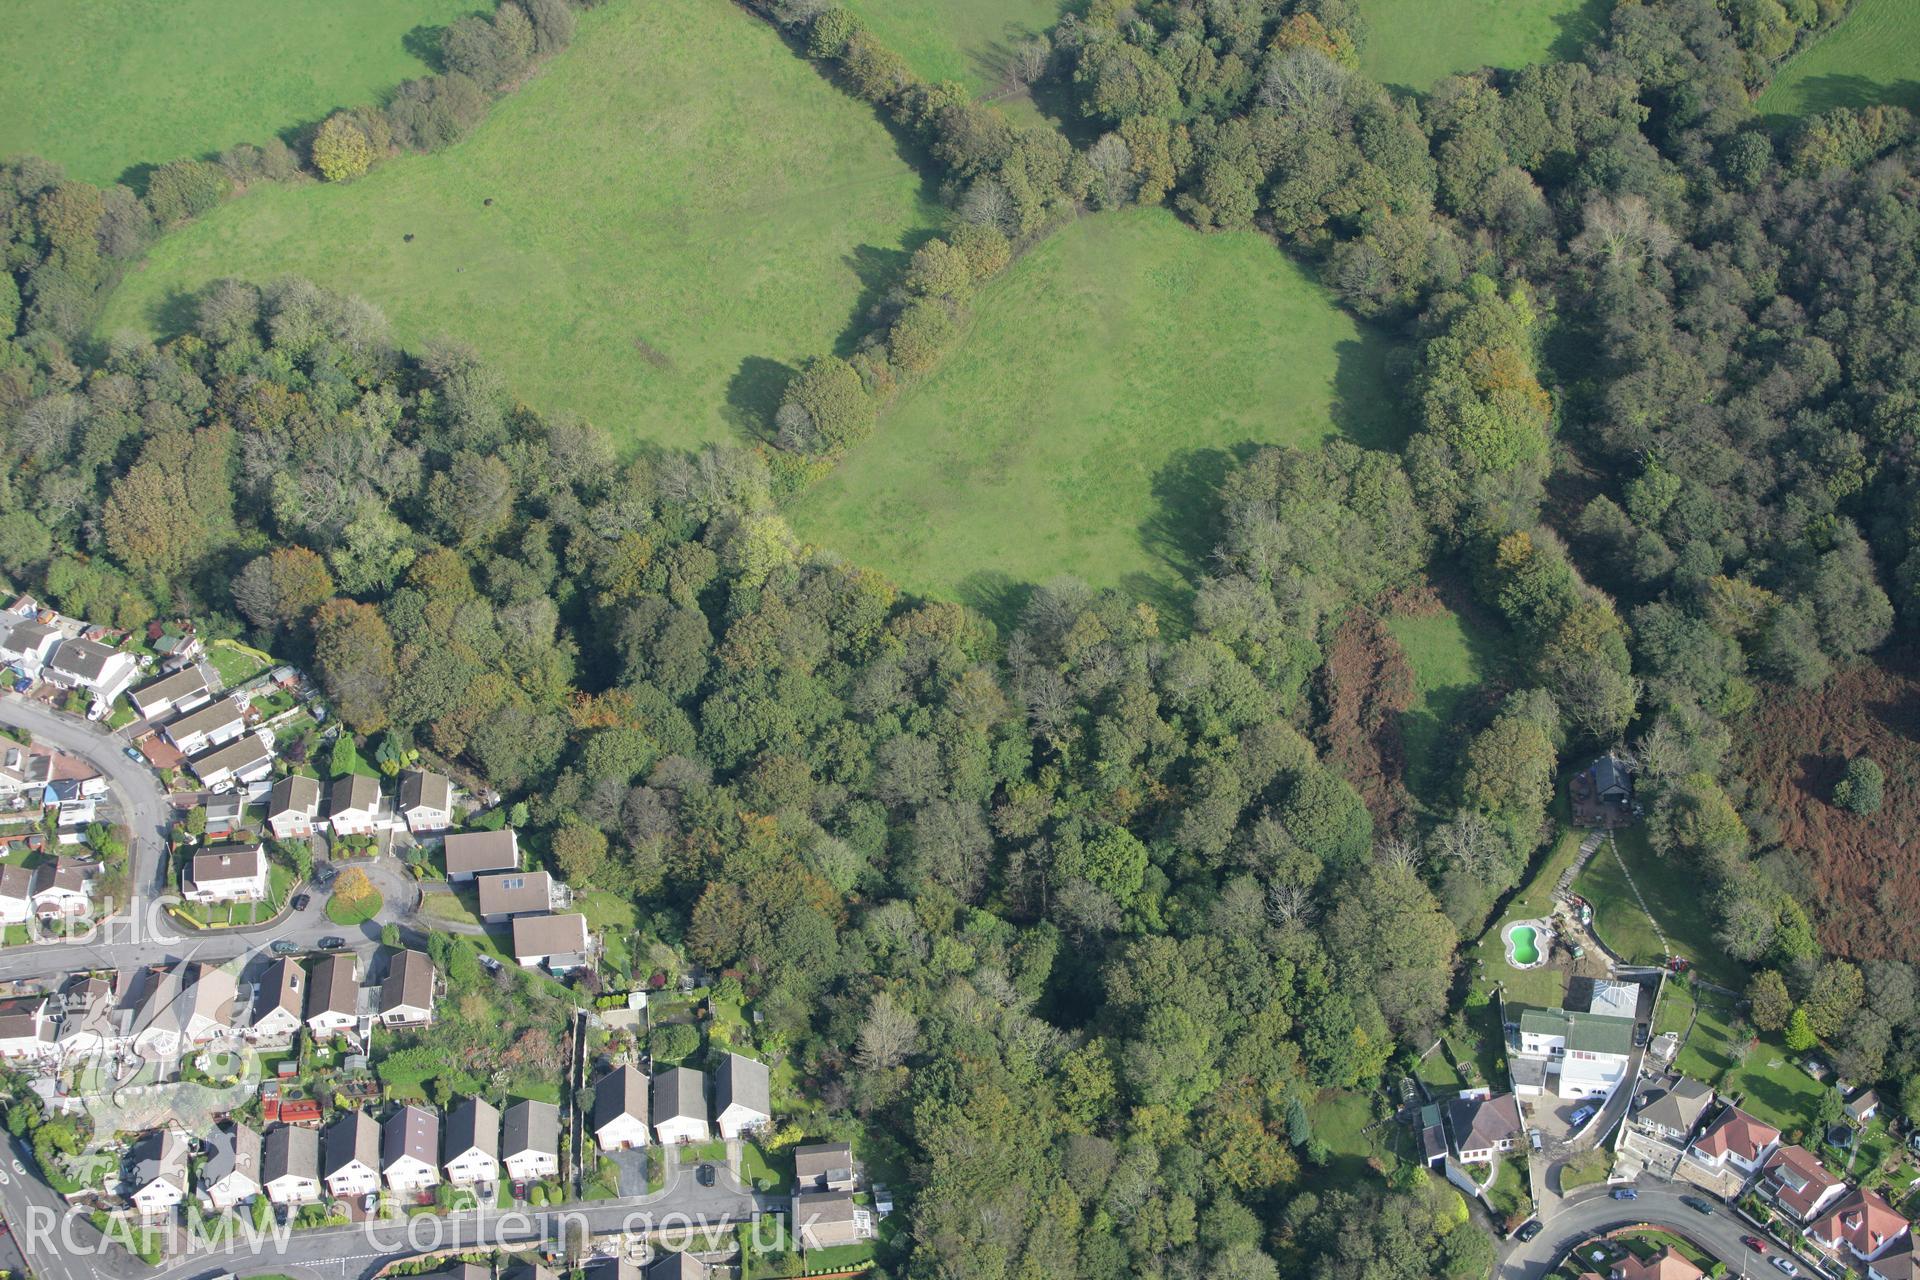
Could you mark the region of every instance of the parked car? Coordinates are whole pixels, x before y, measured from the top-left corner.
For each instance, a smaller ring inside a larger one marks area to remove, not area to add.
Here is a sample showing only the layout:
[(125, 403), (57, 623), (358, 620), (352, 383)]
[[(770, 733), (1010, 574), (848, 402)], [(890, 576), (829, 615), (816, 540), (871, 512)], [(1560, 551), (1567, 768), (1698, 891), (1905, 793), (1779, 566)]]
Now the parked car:
[(1637, 1200), (1638, 1193), (1636, 1189), (1629, 1187), (1615, 1188), (1611, 1194), (1614, 1200)]
[(325, 950), (336, 950), (345, 949), (348, 944), (346, 938), (336, 935), (329, 935), (319, 939), (318, 948)]
[(716, 1178), (715, 1168), (711, 1163), (699, 1165), (697, 1172), (697, 1179), (700, 1185), (710, 1187), (715, 1186)]
[(1591, 1106), (1583, 1106), (1574, 1112), (1570, 1118), (1570, 1124), (1576, 1128), (1585, 1123), (1595, 1114), (1595, 1108)]
[(1530, 1241), (1538, 1235), (1543, 1228), (1543, 1224), (1537, 1219), (1532, 1219), (1523, 1224), (1515, 1233), (1516, 1238), (1523, 1242)]
[(1642, 1023), (1636, 1025), (1634, 1033), (1633, 1042), (1636, 1047), (1643, 1047), (1648, 1043), (1649, 1031), (1647, 1024)]
[(1794, 1276), (1798, 1274), (1798, 1267), (1793, 1261), (1783, 1256), (1775, 1256), (1770, 1259), (1774, 1266), (1787, 1276)]
[(1769, 1252), (1768, 1243), (1756, 1236), (1749, 1235), (1742, 1237), (1742, 1244), (1750, 1250), (1763, 1255)]
[(363, 1197), (362, 1208), (364, 1212), (371, 1213), (375, 1211), (378, 1203), (378, 1193), (369, 1192)]
[(1703, 1215), (1712, 1215), (1715, 1207), (1710, 1203), (1698, 1197), (1689, 1195), (1680, 1197), (1686, 1206)]
[(29, 691), (33, 686), (33, 680), (24, 676), (16, 679), (12, 684), (12, 688), (15, 693), (23, 694)]
[(128, 758), (137, 763), (146, 763), (146, 759), (136, 747), (130, 746), (123, 747), (123, 754)]
[(296, 954), (301, 950), (298, 944), (286, 939), (278, 939), (270, 943), (269, 949), (272, 954), (278, 956), (288, 956)]
[(296, 911), (306, 911), (312, 902), (310, 894), (303, 892), (294, 896), (291, 901), (292, 908)]

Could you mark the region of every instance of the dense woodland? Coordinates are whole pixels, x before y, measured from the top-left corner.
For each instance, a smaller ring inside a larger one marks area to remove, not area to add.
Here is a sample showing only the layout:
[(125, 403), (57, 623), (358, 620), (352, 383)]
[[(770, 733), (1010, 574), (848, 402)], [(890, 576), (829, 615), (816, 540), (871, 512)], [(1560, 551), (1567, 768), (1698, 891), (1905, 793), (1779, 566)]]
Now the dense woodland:
[[(1698, 865), (1730, 952), (1761, 967), (1753, 1019), (1832, 1037), (1855, 1078), (1904, 1081), (1920, 1064), (1912, 971), (1883, 962), (1871, 977), (1821, 949), (1818, 904), (1795, 897), (1794, 860), (1722, 765), (1741, 716), (1774, 683), (1812, 686), (1879, 647), (1920, 602), (1912, 435), (1920, 424), (1915, 121), (1900, 110), (1835, 111), (1780, 137), (1754, 119), (1749, 101), (1782, 57), (1837, 16), (1837, 5), (1767, 0), (1628, 0), (1582, 61), (1442, 81), (1425, 100), (1396, 100), (1354, 70), (1362, 29), (1344, 0), (1093, 4), (1065, 19), (1030, 60), (1080, 113), (1070, 133), (1016, 128), (956, 88), (921, 83), (845, 11), (810, 0), (767, 8), (800, 52), (923, 144), (955, 209), (951, 231), (919, 252), (851, 360), (823, 354), (798, 373), (763, 446), (618, 460), (594, 425), (542, 418), (457, 342), (403, 353), (372, 309), (295, 280), (217, 284), (164, 347), (101, 348), (88, 338), (95, 301), (155, 233), (253, 179), (352, 176), (393, 146), (445, 146), (571, 25), (557, 0), (455, 25), (447, 73), (316, 129), (308, 157), (268, 151), (162, 167), (144, 192), (88, 187), (31, 158), (2, 168), (0, 569), (72, 613), (126, 625), (183, 612), (312, 665), (347, 725), (421, 747), (529, 802), (531, 843), (569, 881), (635, 897), (651, 942), (739, 971), (825, 1109), (900, 1135), (912, 1162), (911, 1238), (886, 1269), (912, 1277), (1482, 1277), (1492, 1248), (1452, 1195), (1403, 1163), (1382, 1179), (1330, 1179), (1306, 1106), (1321, 1090), (1370, 1085), (1448, 1016), (1455, 954), (1529, 865), (1560, 762), (1627, 741), (1644, 768), (1657, 847)], [(1404, 328), (1419, 344), (1403, 450), (1262, 451), (1227, 478), (1190, 621), (1066, 581), (1037, 587), (1011, 633), (795, 541), (775, 500), (884, 420), (892, 387), (937, 361), (971, 289), (1053, 225), (1084, 210), (1165, 200), (1201, 230), (1256, 225), (1310, 261), (1356, 313)], [(1439, 563), (1461, 566), (1520, 654), (1515, 687), (1467, 731), (1450, 803), (1373, 814), (1341, 769), (1321, 672), (1336, 628)]]

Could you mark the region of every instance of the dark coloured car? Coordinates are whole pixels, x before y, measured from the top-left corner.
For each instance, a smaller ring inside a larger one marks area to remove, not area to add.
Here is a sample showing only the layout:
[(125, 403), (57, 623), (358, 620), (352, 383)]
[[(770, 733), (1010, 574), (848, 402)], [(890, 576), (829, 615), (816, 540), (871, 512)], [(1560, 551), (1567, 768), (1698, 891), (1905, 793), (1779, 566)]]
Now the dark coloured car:
[(1648, 1043), (1649, 1030), (1645, 1023), (1636, 1025), (1633, 1041), (1636, 1047), (1643, 1047)]
[(346, 938), (336, 935), (329, 935), (318, 940), (318, 947), (324, 950), (336, 950), (345, 949), (348, 944)]
[(1543, 1224), (1535, 1218), (1523, 1224), (1515, 1233), (1516, 1238), (1523, 1242), (1530, 1241), (1538, 1235), (1543, 1228)]
[(278, 956), (287, 956), (298, 954), (301, 949), (298, 944), (286, 939), (279, 939), (270, 943), (269, 949), (272, 954)]
[(711, 1164), (702, 1164), (698, 1168), (696, 1177), (700, 1185), (710, 1187), (715, 1185), (716, 1179), (715, 1167)]
[(1622, 1187), (1611, 1191), (1612, 1198), (1616, 1200), (1637, 1200), (1638, 1193), (1636, 1189), (1629, 1187)]
[(1570, 1118), (1569, 1123), (1576, 1128), (1586, 1123), (1595, 1114), (1596, 1108), (1589, 1106), (1583, 1106), (1575, 1111)]
[(306, 911), (311, 903), (311, 896), (304, 892), (294, 896), (291, 902), (292, 908), (296, 911)]
[(1691, 1209), (1703, 1215), (1712, 1215), (1715, 1211), (1713, 1205), (1699, 1197), (1691, 1196), (1681, 1196), (1682, 1202)]

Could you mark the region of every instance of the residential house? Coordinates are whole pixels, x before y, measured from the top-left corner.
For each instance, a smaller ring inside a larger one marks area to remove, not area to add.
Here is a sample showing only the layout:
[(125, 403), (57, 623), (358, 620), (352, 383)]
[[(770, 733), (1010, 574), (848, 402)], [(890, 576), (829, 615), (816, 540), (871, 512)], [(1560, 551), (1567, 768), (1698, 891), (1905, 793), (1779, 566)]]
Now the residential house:
[(131, 975), (116, 970), (110, 978), (93, 975), (75, 975), (60, 989), (60, 999), (65, 1015), (59, 1029), (54, 1052), (59, 1061), (67, 1062), (122, 1051), (126, 1046), (127, 1018), (131, 1013), (124, 1000)]
[(588, 963), (590, 947), (589, 932), (585, 916), (578, 913), (515, 917), (512, 921), (512, 948), (517, 961), (524, 967), (537, 967), (543, 963), (557, 975)]
[(32, 872), (20, 864), (7, 864), (0, 867), (0, 925), (24, 924), (32, 914)]
[(1643, 1086), (1637, 1102), (1640, 1108), (1633, 1119), (1641, 1128), (1654, 1135), (1673, 1142), (1684, 1144), (1714, 1099), (1714, 1093), (1710, 1086), (1683, 1076), (1673, 1076), (1659, 1082)]
[(1830, 1251), (1837, 1251), (1843, 1244), (1859, 1261), (1870, 1262), (1887, 1253), (1895, 1243), (1909, 1234), (1909, 1222), (1876, 1192), (1857, 1187), (1833, 1203), (1809, 1223), (1807, 1236)]
[(325, 1129), (323, 1137), (323, 1178), (329, 1194), (337, 1198), (356, 1198), (379, 1190), (382, 1147), (381, 1126), (364, 1109), (343, 1112)]
[(135, 1055), (153, 1060), (169, 1061), (178, 1059), (185, 1048), (181, 1016), (186, 984), (186, 964), (177, 964), (170, 967), (155, 967), (143, 970), (138, 981), (127, 990), (128, 1011), (125, 1044)]
[(559, 1280), (558, 1274), (548, 1268), (537, 1263), (519, 1263), (503, 1273), (502, 1280)]
[(705, 1073), (685, 1067), (675, 1067), (655, 1074), (652, 1083), (652, 1122), (657, 1140), (663, 1145), (710, 1141)]
[[(557, 1105), (528, 1100), (516, 1103), (503, 1114), (500, 1157), (510, 1179), (519, 1182), (535, 1181), (558, 1174), (559, 1118)], [(638, 1125), (643, 1141), (646, 1127), (643, 1115)], [(598, 1091), (594, 1115), (598, 1115)]]
[(791, 1199), (791, 1231), (804, 1249), (820, 1249), (852, 1244), (873, 1236), (873, 1221), (870, 1209), (856, 1203), (851, 1193), (838, 1191), (795, 1193)]
[(72, 918), (86, 915), (91, 907), (88, 871), (82, 864), (66, 858), (55, 858), (44, 861), (34, 869), (31, 882), (31, 907), (34, 914), (40, 917)]
[(148, 1132), (135, 1142), (128, 1152), (130, 1172), (126, 1196), (145, 1218), (168, 1214), (185, 1200), (188, 1189), (188, 1140), (184, 1133), (174, 1128)]
[(1774, 1151), (1782, 1138), (1779, 1130), (1756, 1119), (1736, 1106), (1730, 1105), (1724, 1108), (1690, 1149), (1690, 1158), (1720, 1170), (1730, 1165), (1744, 1175), (1751, 1175)]
[(419, 769), (409, 769), (401, 774), (397, 806), (398, 814), (415, 836), (443, 832), (451, 826), (453, 793), (451, 781), (446, 775)]
[(1702, 1280), (1703, 1272), (1668, 1244), (1644, 1260), (1631, 1253), (1612, 1269), (1609, 1280)]
[(1433, 1104), (1423, 1104), (1419, 1111), (1419, 1137), (1423, 1163), (1430, 1169), (1443, 1166), (1451, 1148), (1444, 1127), (1440, 1106)]
[(273, 756), (270, 746), (258, 735), (250, 735), (189, 762), (189, 767), (205, 788), (218, 791), (263, 780), (271, 773)]
[(1496, 1153), (1514, 1150), (1521, 1138), (1523, 1128), (1517, 1102), (1513, 1094), (1502, 1093), (1497, 1095), (1455, 1097), (1446, 1103), (1446, 1118), (1453, 1134), (1456, 1151), (1461, 1163), (1491, 1163)]
[(490, 1280), (491, 1273), (489, 1268), (472, 1263), (457, 1262), (420, 1275), (416, 1280)]
[(45, 664), (42, 674), (49, 682), (68, 689), (83, 689), (100, 703), (109, 705), (129, 688), (139, 671), (138, 662), (133, 655), (91, 640), (75, 638), (61, 641)]
[(504, 923), (519, 916), (546, 914), (552, 910), (554, 896), (552, 879), (546, 871), (516, 872), (477, 876), (479, 916), (483, 922), (493, 924)]
[(171, 715), (183, 715), (194, 711), (210, 702), (212, 694), (203, 670), (198, 665), (191, 665), (132, 691), (129, 697), (134, 708), (144, 720), (152, 722)]
[(648, 1146), (650, 1131), (647, 1078), (631, 1065), (621, 1065), (596, 1084), (592, 1120), (595, 1139), (603, 1151), (637, 1148)]
[(269, 798), (267, 822), (275, 838), (281, 841), (310, 838), (314, 833), (314, 821), (318, 813), (320, 800), (320, 784), (316, 779), (302, 775), (289, 775), (274, 784)]
[(231, 699), (222, 699), (174, 721), (161, 729), (162, 735), (181, 754), (190, 757), (233, 741), (245, 733), (245, 721), (242, 709)]
[(857, 1174), (850, 1143), (841, 1142), (803, 1145), (794, 1148), (795, 1186), (799, 1191), (854, 1191), (857, 1187)]
[(358, 1013), (358, 978), (356, 957), (350, 953), (327, 955), (316, 964), (308, 994), (306, 1025), (315, 1038), (329, 1038), (353, 1029)]
[(1865, 1126), (1877, 1115), (1880, 1105), (1880, 1101), (1875, 1090), (1867, 1087), (1856, 1094), (1845, 1103), (1845, 1112), (1850, 1122), (1857, 1127)]
[(1768, 1161), (1757, 1185), (1758, 1190), (1773, 1201), (1792, 1218), (1802, 1223), (1810, 1222), (1845, 1191), (1845, 1182), (1832, 1176), (1815, 1156), (1796, 1144), (1779, 1147)]
[(215, 1128), (207, 1138), (208, 1155), (200, 1174), (201, 1195), (208, 1207), (215, 1210), (225, 1210), (250, 1201), (261, 1193), (262, 1139), (258, 1131), (243, 1123), (229, 1120)]
[(271, 963), (260, 984), (248, 1037), (256, 1043), (284, 1044), (290, 1042), (302, 1024), (306, 990), (306, 972), (296, 957), (282, 957)]
[(15, 622), (0, 641), (0, 661), (29, 678), (37, 679), (61, 642), (60, 632), (53, 626), (29, 619)]
[(646, 1280), (708, 1280), (710, 1272), (708, 1266), (689, 1253), (683, 1251), (664, 1252), (647, 1267)]
[[(1518, 1054), (1544, 1063), (1544, 1087), (1555, 1091), (1561, 1098), (1606, 1097), (1624, 1080), (1632, 1053), (1633, 1019), (1606, 1014), (1527, 1008), (1520, 1011)], [(1527, 1092), (1537, 1091), (1539, 1087), (1516, 1086)]]
[(1868, 1263), (1866, 1271), (1870, 1280), (1920, 1280), (1920, 1255), (1916, 1255), (1914, 1234), (1910, 1231), (1878, 1258)]
[(584, 1280), (644, 1280), (641, 1268), (622, 1257), (604, 1257), (590, 1262), (584, 1270)]
[(42, 996), (24, 996), (0, 1001), (0, 1059), (12, 1062), (37, 1061), (53, 1056), (56, 1028), (48, 1014), (48, 1000)]
[(269, 864), (263, 845), (235, 845), (217, 846), (193, 855), (182, 894), (188, 901), (205, 904), (264, 901), (269, 892)]
[(396, 1194), (417, 1194), (439, 1185), (440, 1123), (439, 1113), (410, 1103), (389, 1117), (382, 1128), (381, 1150), (383, 1171), (388, 1188)]
[(472, 1096), (449, 1113), (446, 1124), (444, 1170), (448, 1181), (457, 1186), (492, 1185), (498, 1182), (501, 1117), (499, 1111), (483, 1099)]
[(771, 1125), (769, 1069), (765, 1064), (738, 1054), (729, 1053), (724, 1055), (715, 1073), (715, 1119), (721, 1135), (725, 1139), (740, 1138)]
[(192, 981), (181, 991), (178, 1024), (187, 1046), (203, 1044), (231, 1029), (239, 988), (233, 971), (200, 961), (192, 966)]
[(380, 993), (379, 1014), (381, 1023), (390, 1028), (427, 1026), (432, 1022), (436, 973), (427, 953), (409, 949), (394, 955)]
[(334, 780), (329, 791), (328, 823), (335, 836), (368, 836), (391, 824), (391, 813), (377, 779), (359, 774), (350, 774)]
[(320, 1156), (321, 1136), (318, 1131), (308, 1128), (283, 1124), (266, 1133), (261, 1166), (261, 1184), (269, 1200), (276, 1205), (296, 1206), (314, 1202), (321, 1198)]
[(449, 882), (460, 883), (471, 881), (481, 873), (512, 871), (521, 868), (516, 832), (510, 827), (498, 831), (486, 831), (455, 833), (446, 836), (443, 843), (443, 856)]

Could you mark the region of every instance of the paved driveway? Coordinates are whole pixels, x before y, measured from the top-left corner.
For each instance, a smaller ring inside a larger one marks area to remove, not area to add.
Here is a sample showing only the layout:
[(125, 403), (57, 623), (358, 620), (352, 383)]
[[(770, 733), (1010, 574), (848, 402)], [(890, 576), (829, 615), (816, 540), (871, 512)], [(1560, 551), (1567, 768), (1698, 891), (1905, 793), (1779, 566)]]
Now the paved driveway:
[(615, 1165), (618, 1171), (617, 1185), (619, 1194), (622, 1198), (644, 1196), (647, 1191), (647, 1172), (649, 1153), (645, 1148), (607, 1152), (605, 1157)]

